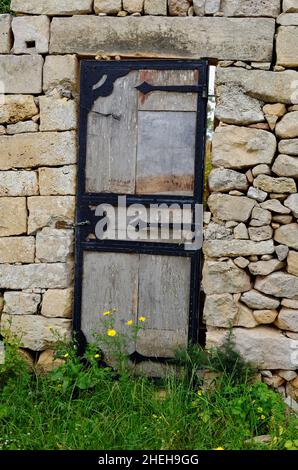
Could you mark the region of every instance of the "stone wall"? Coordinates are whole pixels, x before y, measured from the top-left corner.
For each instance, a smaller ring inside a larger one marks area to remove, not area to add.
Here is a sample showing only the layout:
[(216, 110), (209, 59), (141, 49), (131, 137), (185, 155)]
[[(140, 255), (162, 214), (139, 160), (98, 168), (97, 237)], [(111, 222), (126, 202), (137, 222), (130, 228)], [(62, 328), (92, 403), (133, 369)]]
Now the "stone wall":
[(298, 173), (298, 0), (119, 0), (11, 0), (16, 16), (0, 15), (0, 215), (0, 304), (2, 311), (1, 325), (22, 333), (24, 347), (36, 351), (45, 350), (55, 344), (54, 329), (69, 336), (71, 330), (73, 267), (73, 232), (77, 146), (77, 114), (79, 94), (79, 60), (83, 57), (102, 59), (134, 57), (181, 58), (210, 58), (218, 60), (216, 116), (219, 122), (213, 141), (213, 169), (209, 177), (209, 211), (205, 215), (205, 262), (203, 283), (206, 294), (204, 317), (208, 328), (207, 341), (208, 346), (218, 345), (232, 324), (239, 349), (263, 371), (264, 380), (286, 393), (297, 394), (298, 332), (298, 200), (296, 184)]

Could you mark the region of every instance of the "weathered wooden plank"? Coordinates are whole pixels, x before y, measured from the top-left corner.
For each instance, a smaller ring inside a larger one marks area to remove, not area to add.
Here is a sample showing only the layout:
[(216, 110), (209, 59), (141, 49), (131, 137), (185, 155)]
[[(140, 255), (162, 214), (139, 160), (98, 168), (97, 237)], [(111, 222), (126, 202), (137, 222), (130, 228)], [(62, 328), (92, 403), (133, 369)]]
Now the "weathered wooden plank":
[(136, 190), (138, 194), (160, 194), (193, 195), (195, 149), (196, 125), (196, 112), (156, 112), (140, 111), (138, 118), (138, 129), (137, 174)]
[[(93, 335), (94, 331), (98, 330), (101, 323), (99, 319), (102, 318), (101, 314), (106, 311), (116, 308), (117, 310), (114, 315), (116, 320), (115, 325), (115, 329), (122, 332), (130, 328), (124, 324), (129, 319), (136, 321), (137, 315), (138, 291), (138, 277), (139, 255), (135, 254), (85, 252), (83, 266), (82, 301), (82, 330), (85, 334), (89, 342), (94, 341)], [(135, 345), (132, 341), (127, 352), (131, 353), (135, 351)]]
[(86, 175), (86, 191), (93, 192), (135, 193), (135, 170), (137, 139), (137, 103), (138, 93), (135, 87), (138, 83), (138, 71), (133, 71), (129, 75), (115, 80), (113, 93), (107, 97), (98, 97), (88, 118)]
[[(182, 93), (170, 92), (156, 91), (146, 94), (139, 92), (139, 98), (138, 109), (145, 111), (197, 111), (197, 93)], [(158, 85), (165, 86), (169, 85), (175, 86), (198, 85), (198, 70), (145, 70), (140, 72), (140, 84), (146, 82), (152, 85)]]
[(51, 24), (51, 30), (50, 53), (91, 55), (102, 54), (119, 54), (125, 56), (143, 57), (190, 58), (208, 57), (220, 59), (265, 62), (271, 61), (275, 30), (275, 20), (270, 18), (246, 18), (186, 17), (159, 17), (145, 16), (138, 18), (133, 17), (121, 18), (89, 16), (74, 16), (70, 18), (54, 18)]
[(188, 333), (189, 289), (190, 275), (191, 271), (189, 258), (172, 257), (156, 255), (140, 255), (139, 280), (139, 299), (138, 316), (146, 316), (146, 321), (144, 324), (144, 330), (140, 331), (137, 340), (137, 351), (145, 356), (156, 357), (172, 357), (175, 351), (178, 347), (187, 345)]

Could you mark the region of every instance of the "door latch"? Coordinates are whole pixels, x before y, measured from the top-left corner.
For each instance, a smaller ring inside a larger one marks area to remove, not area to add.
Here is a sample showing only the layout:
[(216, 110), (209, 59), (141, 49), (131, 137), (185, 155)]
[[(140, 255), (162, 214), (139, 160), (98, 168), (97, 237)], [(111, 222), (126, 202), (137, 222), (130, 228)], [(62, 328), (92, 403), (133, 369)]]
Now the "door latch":
[(76, 222), (72, 224), (71, 224), (64, 221), (59, 221), (55, 224), (55, 228), (58, 229), (74, 229), (78, 227), (89, 225), (91, 225), (91, 222), (88, 220), (84, 220), (86, 221)]

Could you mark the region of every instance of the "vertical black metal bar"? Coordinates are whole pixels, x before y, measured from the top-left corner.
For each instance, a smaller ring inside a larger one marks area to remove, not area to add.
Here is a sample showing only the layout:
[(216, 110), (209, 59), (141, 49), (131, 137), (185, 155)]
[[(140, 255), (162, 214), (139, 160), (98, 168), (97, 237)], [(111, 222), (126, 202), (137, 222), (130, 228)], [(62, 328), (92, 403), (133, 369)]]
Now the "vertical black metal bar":
[[(199, 75), (199, 83), (207, 88), (205, 96), (198, 96), (197, 109), (196, 144), (194, 184), (194, 204), (204, 204), (204, 198), (205, 161), (206, 140), (207, 122), (207, 116), (208, 84), (209, 80), (208, 71), (209, 73), (208, 61), (202, 61), (202, 66)], [(202, 248), (192, 256), (191, 267), (190, 297), (189, 314), (189, 341), (195, 343), (200, 342), (199, 330), (203, 320), (200, 308), (201, 280), (202, 262)], [(199, 221), (192, 221), (197, 223)], [(200, 222), (203, 224), (203, 220)]]

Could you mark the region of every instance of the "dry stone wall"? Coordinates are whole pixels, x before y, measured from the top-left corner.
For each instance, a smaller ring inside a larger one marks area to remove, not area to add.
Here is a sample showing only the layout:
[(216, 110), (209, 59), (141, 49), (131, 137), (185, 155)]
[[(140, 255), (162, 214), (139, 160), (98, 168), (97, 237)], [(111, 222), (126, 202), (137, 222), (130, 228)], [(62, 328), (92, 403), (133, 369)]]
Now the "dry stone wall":
[(73, 270), (73, 224), (75, 213), (76, 172), (79, 88), (79, 62), (82, 57), (101, 58), (151, 57), (166, 58), (209, 58), (218, 60), (216, 90), (217, 98), (216, 115), (218, 125), (214, 134), (212, 156), (213, 168), (209, 177), (209, 209), (205, 216), (204, 270), (203, 285), (206, 295), (204, 317), (207, 327), (207, 346), (219, 345), (228, 329), (233, 326), (237, 346), (245, 357), (258, 365), (266, 382), (297, 398), (298, 330), (298, 198), (297, 194), (298, 156), (298, 0), (11, 0), (16, 16), (0, 15), (0, 296), (2, 332), (9, 326), (21, 335), (24, 347), (36, 351), (45, 351), (40, 357), (41, 364), (53, 356), (50, 350), (55, 341), (52, 331), (57, 329), (62, 336), (71, 333)]

